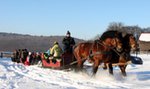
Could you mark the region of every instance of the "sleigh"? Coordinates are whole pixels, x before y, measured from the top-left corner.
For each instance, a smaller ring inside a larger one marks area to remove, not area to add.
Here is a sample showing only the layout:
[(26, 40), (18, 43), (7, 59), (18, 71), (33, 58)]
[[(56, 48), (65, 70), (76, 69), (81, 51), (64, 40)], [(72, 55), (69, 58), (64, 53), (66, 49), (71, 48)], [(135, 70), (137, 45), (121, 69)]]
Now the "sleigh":
[(138, 65), (142, 65), (143, 64), (143, 60), (139, 57), (135, 56), (131, 56), (131, 62), (134, 64)]
[(55, 62), (53, 59), (51, 60), (48, 59), (48, 60), (44, 58), (44, 55), (42, 55), (42, 67), (46, 68), (59, 69), (65, 69), (70, 67), (70, 63), (72, 62), (73, 57), (71, 53), (64, 53), (60, 59), (55, 59)]

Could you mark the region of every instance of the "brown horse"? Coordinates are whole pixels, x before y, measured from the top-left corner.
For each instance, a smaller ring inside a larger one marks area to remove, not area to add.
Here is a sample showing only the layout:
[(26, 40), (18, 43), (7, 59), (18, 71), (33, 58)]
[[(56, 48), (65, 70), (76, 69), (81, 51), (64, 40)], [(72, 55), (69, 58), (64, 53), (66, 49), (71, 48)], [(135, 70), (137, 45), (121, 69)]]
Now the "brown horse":
[(138, 44), (136, 40), (136, 39), (133, 34), (126, 34), (124, 38), (124, 44), (123, 42), (124, 46), (124, 50), (125, 52), (130, 53), (132, 49), (133, 50), (137, 50), (138, 46)]
[(123, 49), (122, 48), (122, 44), (118, 42), (121, 42), (116, 32), (114, 31), (108, 31), (106, 32), (102, 35), (100, 39), (93, 42), (89, 42), (79, 43), (74, 49), (74, 53), (73, 51), (75, 58), (76, 58), (78, 63), (77, 64), (78, 69), (82, 69), (83, 67), (83, 63), (87, 60), (89, 60), (93, 62), (93, 75), (96, 74), (98, 67), (100, 64), (100, 63), (110, 60), (112, 56), (111, 51), (114, 47), (115, 48), (119, 50)]
[(133, 34), (126, 34), (126, 35), (123, 40), (124, 44), (123, 42), (123, 50), (120, 57), (119, 56), (119, 61), (121, 61), (121, 62), (126, 64), (124, 65), (119, 65), (120, 68), (123, 75), (126, 76), (126, 71), (125, 70), (127, 66), (126, 62), (131, 61), (131, 57), (130, 54), (131, 50), (135, 50), (133, 51), (137, 50), (138, 46), (138, 44), (136, 40), (136, 39)]
[(113, 70), (112, 63), (121, 63), (119, 66), (121, 71), (124, 76), (126, 76), (126, 71), (125, 71), (127, 64), (128, 61), (130, 61), (130, 51), (132, 50), (136, 50), (138, 45), (137, 46), (137, 42), (134, 36), (132, 35), (134, 34), (126, 34), (126, 36), (124, 36), (122, 40), (123, 46), (122, 45), (123, 49), (121, 52), (117, 52), (116, 54), (117, 49), (116, 51), (112, 50), (112, 59), (108, 61), (105, 63), (104, 64), (104, 68), (107, 68), (106, 63), (110, 64), (108, 65), (109, 69), (109, 73), (112, 74), (113, 74)]

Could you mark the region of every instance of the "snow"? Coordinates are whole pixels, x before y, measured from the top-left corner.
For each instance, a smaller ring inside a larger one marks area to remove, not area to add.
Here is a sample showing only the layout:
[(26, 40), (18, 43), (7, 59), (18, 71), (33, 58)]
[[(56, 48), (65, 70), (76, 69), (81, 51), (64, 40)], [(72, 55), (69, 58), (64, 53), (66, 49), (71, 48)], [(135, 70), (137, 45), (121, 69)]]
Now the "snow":
[(142, 33), (140, 36), (139, 40), (142, 41), (150, 42), (150, 33)]
[(79, 72), (77, 73), (73, 71), (56, 70), (52, 69), (42, 68), (36, 65), (32, 66), (24, 66), (24, 65), (20, 63), (18, 64), (13, 62), (12, 63), (10, 58), (0, 58), (0, 89), (150, 89), (150, 59), (149, 61), (150, 54), (139, 54), (141, 55), (137, 55), (142, 58), (144, 63), (142, 64), (144, 65), (138, 65), (130, 64), (128, 65), (126, 70), (127, 72), (127, 77), (123, 77), (120, 72), (120, 70), (118, 67), (114, 67), (114, 75), (110, 75), (107, 70), (104, 70), (101, 68), (100, 67), (95, 77), (93, 77), (89, 76), (91, 69), (87, 69), (87, 72)]

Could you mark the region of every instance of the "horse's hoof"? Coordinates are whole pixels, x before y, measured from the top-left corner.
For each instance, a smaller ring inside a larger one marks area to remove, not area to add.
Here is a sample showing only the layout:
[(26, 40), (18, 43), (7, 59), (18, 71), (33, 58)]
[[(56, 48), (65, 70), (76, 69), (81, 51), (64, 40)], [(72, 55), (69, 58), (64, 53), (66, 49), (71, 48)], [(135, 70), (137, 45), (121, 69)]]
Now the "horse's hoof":
[(113, 75), (113, 72), (109, 72), (109, 74)]
[(97, 75), (95, 73), (90, 76), (93, 78)]
[(123, 73), (123, 76), (126, 77), (128, 75), (125, 73)]
[(106, 68), (108, 67), (103, 67), (104, 70), (108, 69)]

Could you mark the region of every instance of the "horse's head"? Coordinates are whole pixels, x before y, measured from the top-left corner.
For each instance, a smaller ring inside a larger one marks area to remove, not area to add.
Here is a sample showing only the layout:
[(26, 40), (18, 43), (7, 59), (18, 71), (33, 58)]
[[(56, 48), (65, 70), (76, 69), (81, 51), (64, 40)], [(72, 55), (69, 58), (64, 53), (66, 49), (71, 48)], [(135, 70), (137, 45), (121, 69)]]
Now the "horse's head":
[(121, 52), (123, 49), (123, 40), (122, 33), (117, 31), (116, 31), (114, 35), (114, 37), (112, 41), (112, 43), (115, 49), (119, 52)]
[(122, 41), (118, 38), (114, 37), (116, 38), (107, 38), (107, 39), (103, 41), (103, 44), (112, 48), (115, 48), (118, 52), (122, 51)]
[(132, 35), (131, 37), (130, 35), (130, 40), (129, 40), (131, 47), (132, 50), (136, 50), (138, 48), (138, 44), (135, 37)]
[(138, 48), (138, 44), (135, 37), (134, 38), (133, 34), (128, 34), (125, 36), (126, 42), (127, 40), (128, 46), (129, 46), (131, 50), (136, 50)]
[(106, 45), (116, 49), (116, 50), (120, 52), (121, 50), (122, 52), (123, 46), (122, 48), (123, 43), (122, 38), (123, 40), (122, 35), (120, 32), (116, 31), (107, 31), (105, 32), (104, 32), (100, 39), (101, 40), (102, 40), (105, 45), (106, 43)]
[(115, 49), (119, 52), (121, 52), (123, 49), (123, 40), (120, 38), (116, 38), (114, 39), (115, 45)]

